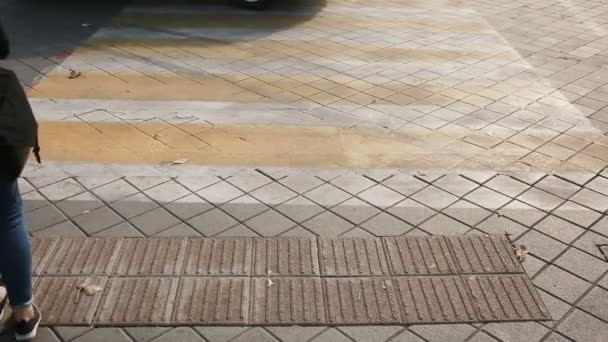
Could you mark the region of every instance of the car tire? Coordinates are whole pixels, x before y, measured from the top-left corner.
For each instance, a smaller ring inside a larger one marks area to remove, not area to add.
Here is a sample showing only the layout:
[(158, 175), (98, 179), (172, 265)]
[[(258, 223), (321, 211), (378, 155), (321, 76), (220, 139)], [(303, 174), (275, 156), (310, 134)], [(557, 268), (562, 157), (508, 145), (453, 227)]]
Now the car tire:
[(236, 4), (240, 7), (247, 9), (254, 10), (262, 10), (267, 8), (270, 4), (271, 0), (235, 0)]

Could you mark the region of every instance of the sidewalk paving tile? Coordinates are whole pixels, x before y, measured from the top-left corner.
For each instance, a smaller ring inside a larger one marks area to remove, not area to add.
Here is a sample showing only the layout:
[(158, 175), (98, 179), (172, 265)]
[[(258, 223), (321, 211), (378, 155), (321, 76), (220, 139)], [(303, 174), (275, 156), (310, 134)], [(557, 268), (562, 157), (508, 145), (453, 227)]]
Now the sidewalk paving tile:
[(570, 303), (574, 302), (592, 285), (584, 280), (578, 278), (573, 275), (554, 266), (550, 266), (536, 276), (533, 283), (538, 287), (545, 290), (561, 299)]
[(503, 236), (496, 236), (484, 237), (478, 235), (474, 236), (448, 237), (446, 239), (451, 251), (453, 251), (456, 262), (461, 272), (468, 273), (521, 273), (523, 270), (520, 263), (516, 259), (508, 239)]
[[(41, 260), (44, 265), (38, 275), (86, 275), (90, 274), (105, 275), (109, 275), (116, 264), (118, 254), (123, 242), (117, 238), (62, 238), (54, 247), (47, 260)], [(45, 243), (35, 243), (39, 248), (44, 247)]]
[(602, 321), (579, 310), (576, 310), (570, 314), (557, 329), (560, 332), (572, 339), (578, 342), (598, 342), (602, 340), (603, 336), (600, 332), (608, 331), (608, 323)]
[(373, 275), (384, 275), (389, 273), (387, 261), (384, 252), (381, 239), (374, 239), (347, 238), (343, 239), (320, 239), (320, 257), (322, 258), (321, 271), (323, 275), (336, 276)]
[(549, 313), (534, 289), (534, 285), (524, 276), (518, 274), (514, 275), (500, 275), (492, 277), (485, 275), (468, 276), (467, 282), (470, 288), (474, 304), (479, 312), (481, 321), (502, 321), (513, 320), (518, 321), (530, 319), (546, 319), (550, 318)]
[[(250, 292), (249, 283), (249, 278), (191, 278), (187, 277), (181, 279), (180, 286), (175, 304), (174, 322), (184, 324), (191, 324), (195, 322), (199, 323), (203, 322), (207, 325), (217, 325), (218, 323), (241, 324), (247, 323), (249, 319), (249, 296)], [(170, 304), (173, 299), (169, 299)], [(169, 318), (166, 323), (171, 319)]]
[(175, 341), (186, 342), (202, 342), (206, 341), (193, 330), (193, 329), (185, 327), (180, 327), (178, 328), (174, 328), (150, 341), (153, 342), (171, 342)]
[(382, 322), (386, 324), (391, 322), (396, 323), (402, 320), (401, 308), (398, 302), (398, 295), (393, 281), (388, 278), (330, 278), (322, 280), (327, 298), (328, 312), (327, 319), (329, 323), (334, 324), (370, 324)]
[(578, 307), (596, 316), (605, 321), (608, 321), (608, 291), (600, 287), (596, 286), (578, 303)]
[(180, 275), (182, 271), (182, 266), (185, 254), (187, 240), (178, 238), (172, 239), (156, 238), (150, 239), (127, 239), (123, 240), (120, 256), (112, 273), (114, 275), (127, 275), (131, 276), (146, 275), (162, 275), (167, 276), (176, 275)]
[(316, 239), (294, 238), (275, 238), (277, 239), (254, 240), (254, 249), (253, 254), (254, 258), (253, 275), (258, 276), (286, 276), (319, 275), (318, 245)]
[[(82, 325), (91, 326), (96, 313), (101, 296), (88, 296), (82, 293), (76, 287), (88, 280), (92, 284), (105, 288), (107, 283), (107, 277), (46, 277), (34, 279), (34, 297), (38, 298), (38, 302), (41, 312), (44, 312), (44, 325)], [(52, 300), (44, 300), (52, 297)]]
[(477, 316), (474, 308), (467, 294), (468, 290), (460, 277), (444, 276), (442, 277), (398, 277), (394, 278), (396, 283), (397, 289), (402, 302), (406, 321), (414, 323), (426, 323), (439, 322), (447, 320), (454, 322), (471, 322), (476, 320)]
[(102, 302), (95, 320), (93, 324), (100, 325), (108, 325), (112, 326), (123, 325), (128, 322), (129, 326), (138, 325), (165, 325), (170, 322), (174, 304), (173, 302), (178, 286), (178, 278), (167, 278), (149, 277), (147, 278), (113, 278), (109, 281), (109, 285), (104, 289)]
[(442, 237), (431, 237), (409, 238), (398, 237), (396, 238), (383, 238), (385, 244), (391, 272), (394, 275), (409, 275), (442, 274), (457, 273), (457, 268), (450, 252), (448, 242)]
[(300, 325), (313, 324), (319, 324), (325, 322), (325, 301), (322, 290), (321, 279), (317, 278), (269, 278), (254, 278), (252, 308), (252, 322), (258, 324), (282, 325), (287, 324), (296, 324)]
[(183, 273), (185, 275), (223, 275), (246, 276), (250, 274), (251, 270), (252, 240), (243, 238), (227, 239), (220, 239), (195, 238), (189, 239), (187, 248)]

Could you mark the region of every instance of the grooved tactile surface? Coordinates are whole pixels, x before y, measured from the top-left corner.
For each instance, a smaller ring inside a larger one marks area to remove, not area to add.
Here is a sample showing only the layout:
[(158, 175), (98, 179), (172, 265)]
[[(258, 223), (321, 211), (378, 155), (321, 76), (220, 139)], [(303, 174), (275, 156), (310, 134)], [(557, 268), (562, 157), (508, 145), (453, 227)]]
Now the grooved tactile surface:
[(457, 269), (450, 255), (448, 244), (443, 237), (424, 237), (416, 238), (399, 237), (395, 238), (384, 238), (393, 275), (438, 274), (447, 274), (456, 273)]
[[(33, 240), (35, 268), (42, 276), (36, 279), (35, 292), (37, 301), (45, 313), (42, 323), (51, 324), (115, 326), (213, 325), (353, 325), (517, 321), (550, 319), (549, 314), (532, 284), (515, 258), (511, 244), (505, 236), (470, 235), (461, 237), (413, 237), (320, 239), (302, 238), (100, 238), (37, 239)], [(98, 285), (104, 290), (91, 296), (80, 294), (75, 286), (88, 279), (89, 283)]]
[[(91, 325), (95, 316), (101, 297), (100, 295), (92, 296), (87, 296), (79, 292), (76, 286), (83, 283), (87, 278), (83, 277), (44, 277), (35, 279), (34, 286), (34, 297), (42, 313), (44, 313), (43, 318), (45, 324), (54, 324), (61, 325), (65, 324), (74, 325)], [(90, 277), (90, 282), (104, 288), (107, 283), (107, 277)]]
[[(64, 239), (60, 239), (53, 249), (54, 250), (47, 262), (40, 265), (35, 265), (37, 270), (39, 266), (43, 269), (37, 274), (46, 275), (85, 275), (90, 274), (103, 275), (107, 275), (111, 273), (116, 261), (117, 254), (122, 244), (123, 240), (114, 238), (110, 239), (104, 238), (68, 238)], [(44, 246), (48, 244), (41, 239), (34, 239), (34, 243), (40, 247)]]
[(171, 278), (151, 277), (141, 278), (137, 277), (125, 278), (120, 278), (116, 277), (111, 279), (109, 286), (104, 292), (104, 298), (95, 321), (96, 325), (165, 325), (170, 323), (178, 284), (178, 278)]
[(321, 245), (322, 271), (323, 275), (337, 276), (338, 275), (377, 275), (388, 274), (388, 268), (383, 249), (382, 243), (380, 239), (372, 239), (354, 238), (352, 239), (333, 239), (321, 240)]
[(456, 260), (461, 272), (466, 273), (518, 273), (523, 272), (521, 265), (517, 261), (507, 238), (503, 236), (486, 237), (478, 235), (447, 238), (454, 252)]
[(320, 278), (307, 277), (289, 278), (285, 277), (272, 279), (262, 278), (255, 278), (254, 285), (252, 307), (253, 305), (253, 315), (252, 319), (255, 324), (317, 324), (325, 322), (325, 303)]
[(180, 274), (186, 246), (186, 239), (126, 239), (119, 259), (115, 270), (112, 274), (119, 275), (176, 275)]
[(255, 239), (255, 264), (254, 275), (275, 276), (314, 275), (319, 275), (319, 266), (317, 245), (317, 241), (313, 239), (300, 239), (290, 238), (286, 239)]
[(229, 278), (183, 278), (180, 285), (179, 294), (176, 303), (174, 322), (180, 324), (191, 324), (195, 323), (214, 324), (244, 324), (248, 321), (249, 303), (249, 295), (250, 289), (249, 278), (241, 278), (231, 277)]
[(184, 272), (185, 275), (240, 275), (244, 276), (250, 274), (252, 241), (251, 239), (214, 239), (199, 238), (190, 240), (186, 257)]

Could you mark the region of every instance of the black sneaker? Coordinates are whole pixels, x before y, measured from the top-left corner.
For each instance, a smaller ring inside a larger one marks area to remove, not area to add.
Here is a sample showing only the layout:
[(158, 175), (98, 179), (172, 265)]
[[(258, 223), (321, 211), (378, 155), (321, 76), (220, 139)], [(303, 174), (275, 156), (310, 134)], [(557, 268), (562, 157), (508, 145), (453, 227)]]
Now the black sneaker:
[(34, 313), (34, 318), (28, 321), (22, 321), (14, 323), (14, 327), (15, 337), (16, 341), (27, 341), (35, 338), (37, 334), (37, 330), (41, 320), (41, 314), (37, 306), (33, 305)]

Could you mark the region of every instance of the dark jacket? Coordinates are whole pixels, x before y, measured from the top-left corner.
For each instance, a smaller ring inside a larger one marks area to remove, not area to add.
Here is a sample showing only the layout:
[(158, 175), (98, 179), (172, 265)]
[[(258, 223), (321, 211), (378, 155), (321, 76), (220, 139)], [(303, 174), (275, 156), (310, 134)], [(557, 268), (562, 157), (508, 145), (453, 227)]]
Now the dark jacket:
[(10, 48), (7, 34), (5, 32), (0, 22), (0, 60), (3, 59), (7, 58), (10, 52)]
[[(38, 134), (38, 125), (26, 95), (15, 73), (10, 70), (0, 68), (0, 176), (7, 176), (11, 178), (15, 178), (19, 177), (27, 161), (29, 153), (32, 148), (39, 163), (40, 161), (39, 155)], [(9, 44), (7, 36), (0, 26), (0, 59), (7, 58), (9, 51)]]

